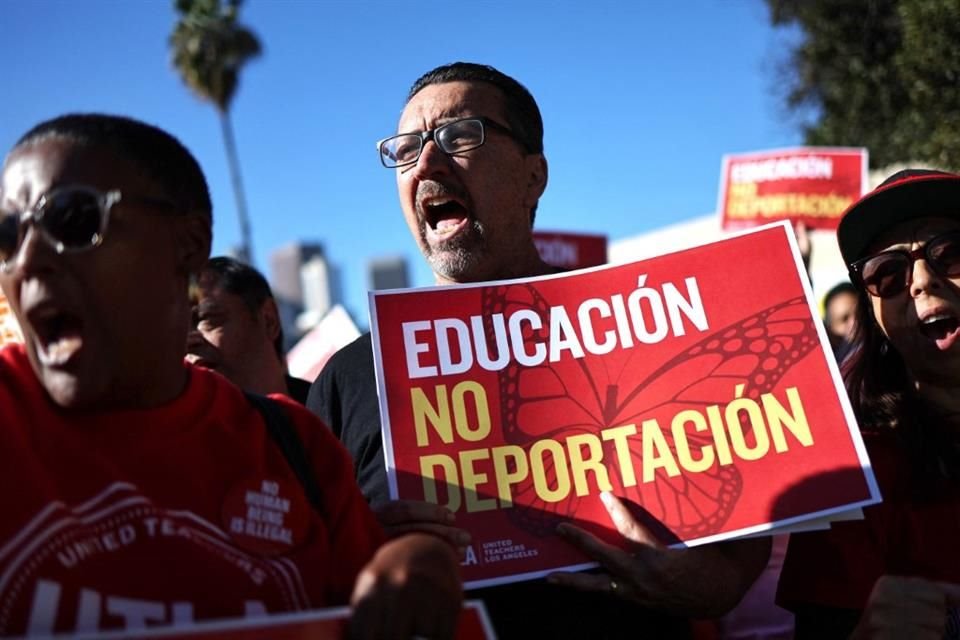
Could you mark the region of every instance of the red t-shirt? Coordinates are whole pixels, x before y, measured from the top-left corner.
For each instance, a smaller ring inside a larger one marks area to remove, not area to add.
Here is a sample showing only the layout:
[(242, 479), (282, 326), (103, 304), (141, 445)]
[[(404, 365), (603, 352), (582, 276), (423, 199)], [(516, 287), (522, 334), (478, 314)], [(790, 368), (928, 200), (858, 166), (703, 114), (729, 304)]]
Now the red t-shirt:
[(806, 605), (862, 610), (876, 581), (883, 574), (924, 577), (928, 579), (960, 583), (960, 555), (955, 548), (960, 536), (960, 485), (943, 481), (939, 486), (922, 487), (919, 493), (903, 450), (891, 434), (864, 434), (865, 443), (882, 495), (883, 503), (864, 508), (864, 520), (834, 523), (829, 531), (792, 534), (779, 584), (777, 603), (788, 609), (795, 610)]
[(148, 410), (78, 413), (59, 410), (48, 398), (31, 370), (21, 345), (0, 349), (0, 481), (2, 485), (0, 528), (0, 634), (65, 632), (149, 626), (346, 604), (357, 574), (385, 537), (358, 490), (348, 454), (325, 426), (309, 412), (283, 396), (274, 396), (297, 427), (323, 496), (320, 514), (311, 508), (291, 468), (267, 432), (262, 418), (237, 388), (217, 374), (190, 366), (188, 388), (170, 404)]

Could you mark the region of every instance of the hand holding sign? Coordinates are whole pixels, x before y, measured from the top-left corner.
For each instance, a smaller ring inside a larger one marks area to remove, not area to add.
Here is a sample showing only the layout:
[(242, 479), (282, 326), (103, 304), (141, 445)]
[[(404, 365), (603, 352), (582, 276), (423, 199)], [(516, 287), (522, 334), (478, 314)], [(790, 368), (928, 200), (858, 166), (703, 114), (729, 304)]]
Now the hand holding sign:
[(430, 533), (444, 539), (461, 551), (470, 543), (470, 535), (464, 530), (452, 526), (456, 517), (451, 511), (441, 506), (426, 502), (411, 500), (395, 500), (374, 509), (375, 515), (389, 537), (393, 538), (407, 533), (416, 532)]
[(416, 533), (403, 536), (385, 543), (358, 575), (351, 601), (353, 612), (350, 625), (350, 636), (355, 639), (408, 638), (416, 635), (434, 639), (453, 637), (462, 601), (461, 584), (457, 562), (450, 547), (434, 536)]
[(887, 639), (902, 638), (939, 640), (944, 637), (947, 608), (960, 606), (960, 584), (937, 582), (920, 578), (885, 575), (876, 581), (853, 637), (857, 639)]
[[(770, 549), (770, 538), (760, 538), (714, 544), (688, 549), (668, 549), (630, 512), (625, 503), (610, 493), (604, 492), (601, 497), (613, 523), (621, 535), (632, 543), (630, 553), (604, 542), (583, 529), (570, 524), (561, 524), (557, 531), (588, 556), (600, 563), (610, 573), (584, 574), (558, 572), (547, 577), (553, 583), (591, 591), (611, 592), (649, 607), (672, 614), (695, 617), (715, 617), (724, 613), (735, 605), (739, 596), (754, 580), (766, 564)], [(712, 576), (710, 580), (703, 580), (704, 575)]]

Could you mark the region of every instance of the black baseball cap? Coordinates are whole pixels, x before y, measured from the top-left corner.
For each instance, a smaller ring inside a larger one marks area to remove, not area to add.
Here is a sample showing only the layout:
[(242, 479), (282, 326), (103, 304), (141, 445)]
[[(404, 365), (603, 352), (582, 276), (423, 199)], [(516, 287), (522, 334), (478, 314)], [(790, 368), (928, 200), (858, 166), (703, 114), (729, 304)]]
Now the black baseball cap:
[(942, 217), (960, 220), (960, 175), (935, 170), (917, 169), (906, 169), (891, 175), (875, 189), (862, 197), (845, 211), (837, 229), (838, 242), (844, 262), (848, 265), (864, 257), (871, 244), (881, 233), (900, 222), (921, 217)]

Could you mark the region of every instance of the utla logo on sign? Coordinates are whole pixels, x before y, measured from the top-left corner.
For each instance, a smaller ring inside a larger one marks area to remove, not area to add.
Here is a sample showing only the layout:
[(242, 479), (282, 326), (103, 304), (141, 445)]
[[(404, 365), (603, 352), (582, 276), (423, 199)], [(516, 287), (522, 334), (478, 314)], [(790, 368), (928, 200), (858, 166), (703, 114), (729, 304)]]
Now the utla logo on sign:
[(741, 229), (784, 219), (805, 223), (809, 228), (835, 229), (844, 210), (864, 193), (867, 182), (868, 155), (866, 149), (852, 148), (801, 147), (774, 151), (727, 155), (723, 157), (718, 208), (723, 229)]

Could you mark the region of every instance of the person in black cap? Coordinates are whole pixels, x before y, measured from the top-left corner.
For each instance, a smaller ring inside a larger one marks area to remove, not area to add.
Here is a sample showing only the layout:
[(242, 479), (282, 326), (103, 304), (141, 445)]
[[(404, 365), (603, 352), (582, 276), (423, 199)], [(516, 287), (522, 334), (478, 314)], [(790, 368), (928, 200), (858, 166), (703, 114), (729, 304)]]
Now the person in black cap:
[(859, 296), (852, 352), (844, 366), (844, 379), (884, 501), (864, 509), (864, 520), (834, 524), (829, 531), (793, 535), (778, 590), (778, 603), (797, 614), (797, 638), (907, 638), (960, 638), (960, 554), (954, 550), (960, 535), (960, 175), (938, 171), (908, 170), (895, 174), (846, 210), (838, 228), (839, 247)]

